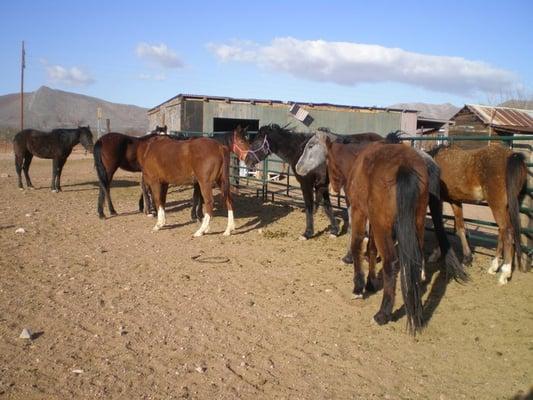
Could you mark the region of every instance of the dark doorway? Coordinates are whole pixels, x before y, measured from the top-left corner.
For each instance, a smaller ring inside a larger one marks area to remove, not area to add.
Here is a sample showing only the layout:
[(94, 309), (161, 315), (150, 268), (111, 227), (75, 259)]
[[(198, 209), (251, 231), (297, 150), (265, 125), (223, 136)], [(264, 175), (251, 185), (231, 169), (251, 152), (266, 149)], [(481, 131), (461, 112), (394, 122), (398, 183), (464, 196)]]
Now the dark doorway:
[(259, 127), (259, 120), (245, 119), (223, 118), (213, 118), (213, 132), (224, 132), (231, 131), (239, 125), (243, 128), (248, 127), (248, 131), (258, 131)]

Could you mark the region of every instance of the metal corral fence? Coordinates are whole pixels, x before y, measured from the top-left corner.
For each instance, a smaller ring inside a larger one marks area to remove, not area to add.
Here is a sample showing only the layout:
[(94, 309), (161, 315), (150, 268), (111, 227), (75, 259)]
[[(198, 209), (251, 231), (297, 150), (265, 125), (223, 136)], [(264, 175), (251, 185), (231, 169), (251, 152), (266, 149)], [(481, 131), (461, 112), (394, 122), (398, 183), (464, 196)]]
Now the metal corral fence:
[[(252, 171), (233, 157), (230, 175), (233, 186), (242, 193), (254, 194), (264, 200), (285, 202), (296, 205), (303, 205), (303, 198), (300, 187), (288, 165), (276, 156), (270, 156), (261, 163)], [(415, 147), (421, 147), (422, 142), (432, 141), (438, 144), (466, 141), (491, 142), (503, 142), (509, 145), (513, 150), (524, 154), (528, 171), (527, 185), (520, 209), (521, 219), (522, 247), (528, 257), (533, 257), (533, 224), (532, 220), (533, 208), (533, 175), (531, 171), (533, 164), (532, 152), (533, 136), (475, 136), (467, 135), (461, 136), (455, 135), (453, 136), (421, 137), (410, 137), (404, 136), (403, 140), (409, 142)], [(463, 218), (469, 226), (469, 237), (474, 240), (494, 246), (497, 241), (497, 235), (494, 231), (497, 227), (496, 223), (490, 220), (479, 218)], [(331, 198), (333, 207), (337, 209), (345, 209), (346, 205), (344, 195), (336, 194)], [(214, 136), (218, 133), (186, 132), (178, 132), (187, 136)], [(486, 208), (482, 214), (493, 216), (486, 203), (464, 203)], [(444, 219), (453, 221), (453, 215), (447, 214), (445, 209)], [(463, 214), (468, 215), (468, 210)], [(253, 137), (254, 132), (250, 132)]]

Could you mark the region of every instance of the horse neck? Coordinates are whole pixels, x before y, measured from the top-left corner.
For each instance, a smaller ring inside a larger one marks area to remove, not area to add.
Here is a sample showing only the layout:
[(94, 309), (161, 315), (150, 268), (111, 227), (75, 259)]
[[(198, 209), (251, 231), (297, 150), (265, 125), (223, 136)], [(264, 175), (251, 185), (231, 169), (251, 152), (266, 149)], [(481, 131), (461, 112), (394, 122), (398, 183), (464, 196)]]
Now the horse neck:
[(296, 164), (303, 152), (305, 142), (311, 138), (306, 136), (287, 132), (281, 134), (277, 132), (269, 135), (268, 139), (273, 152), (285, 161), (291, 164)]
[(80, 143), (80, 133), (78, 129), (73, 129), (71, 130), (65, 130), (59, 133), (61, 134), (62, 140), (65, 144), (68, 144), (71, 148)]

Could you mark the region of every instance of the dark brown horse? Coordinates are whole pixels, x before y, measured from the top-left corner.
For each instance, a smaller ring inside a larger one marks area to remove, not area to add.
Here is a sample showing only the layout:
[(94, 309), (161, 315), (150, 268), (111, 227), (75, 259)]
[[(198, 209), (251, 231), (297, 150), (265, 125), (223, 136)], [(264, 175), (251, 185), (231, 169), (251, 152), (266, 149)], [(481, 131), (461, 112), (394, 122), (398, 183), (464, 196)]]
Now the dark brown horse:
[[(103, 136), (95, 143), (94, 150), (94, 159), (100, 185), (98, 201), (98, 214), (100, 218), (105, 218), (103, 207), (104, 200), (106, 197), (111, 216), (117, 214), (112, 203), (110, 193), (110, 186), (114, 175), (117, 169), (120, 168), (130, 172), (141, 172), (141, 166), (138, 159), (145, 152), (145, 146), (155, 137), (159, 137), (158, 133), (166, 133), (166, 126), (162, 127), (157, 127), (152, 133), (141, 137), (134, 137), (115, 132), (109, 133)], [(248, 148), (248, 144), (245, 137), (246, 131), (239, 126), (232, 132), (228, 132), (215, 137), (229, 147), (240, 159), (244, 159)], [(193, 196), (193, 207), (191, 213), (191, 217), (195, 219), (201, 216), (198, 210), (201, 208), (201, 197), (199, 189), (196, 185)], [(141, 212), (144, 208), (148, 212), (148, 207), (144, 207), (143, 196), (140, 197), (139, 206)], [(174, 139), (187, 139), (184, 137), (177, 137)], [(139, 145), (141, 149), (139, 152)]]
[(465, 263), (470, 263), (472, 259), (472, 254), (467, 241), (463, 217), (462, 202), (467, 201), (474, 202), (487, 201), (498, 227), (498, 243), (495, 256), (488, 270), (490, 274), (496, 274), (500, 267), (500, 259), (503, 250), (503, 263), (499, 280), (499, 284), (506, 284), (511, 277), (513, 260), (515, 254), (520, 269), (526, 272), (527, 266), (522, 267), (520, 237), (519, 196), (526, 181), (527, 171), (523, 155), (516, 153), (499, 144), (491, 144), (481, 149), (465, 150), (455, 146), (441, 146), (430, 152), (441, 169), (441, 177), (442, 199), (450, 203), (454, 212), (456, 231), (461, 240)]
[(29, 169), (33, 156), (53, 160), (51, 189), (54, 193), (61, 191), (60, 179), (63, 167), (74, 146), (80, 143), (88, 151), (92, 152), (93, 148), (93, 140), (92, 133), (89, 126), (72, 129), (55, 129), (50, 132), (45, 132), (32, 129), (26, 129), (21, 131), (16, 134), (13, 140), (13, 145), (15, 156), (15, 164), (18, 177), (18, 185), (21, 190), (23, 188), (21, 176), (21, 172), (23, 169), (28, 189), (33, 187), (31, 180), (29, 176)]
[[(300, 239), (310, 239), (314, 234), (314, 224), (313, 213), (314, 209), (313, 192), (314, 191), (317, 205), (322, 202), (324, 210), (330, 221), (330, 231), (333, 236), (339, 235), (339, 228), (334, 216), (330, 200), (328, 188), (329, 182), (325, 162), (315, 168), (304, 175), (300, 175), (296, 169), (296, 165), (301, 156), (306, 144), (313, 134), (294, 132), (287, 128), (274, 124), (261, 126), (257, 135), (250, 144), (250, 149), (246, 158), (247, 167), (253, 167), (258, 163), (274, 153), (290, 165), (301, 188), (303, 196), (306, 216), (306, 228)], [(339, 140), (360, 143), (383, 140), (381, 136), (375, 133), (362, 133), (343, 136), (335, 135)]]
[(182, 141), (175, 140), (167, 137), (160, 137), (149, 142), (143, 156), (140, 160), (143, 174), (143, 180), (151, 192), (158, 213), (157, 222), (153, 229), (157, 231), (166, 224), (165, 211), (166, 196), (169, 184), (175, 184), (179, 185), (197, 183), (200, 189), (204, 202), (204, 216), (201, 227), (195, 232), (194, 237), (201, 236), (209, 231), (209, 222), (213, 215), (213, 199), (212, 188), (215, 183), (221, 190), (228, 212), (228, 223), (224, 235), (230, 235), (235, 228), (233, 216), (233, 208), (230, 190), (229, 173), (230, 154), (229, 148), (210, 138), (203, 137)]

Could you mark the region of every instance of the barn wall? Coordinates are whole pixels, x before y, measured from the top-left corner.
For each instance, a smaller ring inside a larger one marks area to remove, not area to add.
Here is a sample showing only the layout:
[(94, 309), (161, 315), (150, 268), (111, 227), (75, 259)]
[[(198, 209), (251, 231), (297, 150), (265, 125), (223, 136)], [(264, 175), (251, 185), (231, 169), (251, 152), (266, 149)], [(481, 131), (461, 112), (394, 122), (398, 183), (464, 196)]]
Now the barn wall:
[[(213, 118), (224, 118), (257, 119), (260, 126), (271, 123), (282, 125), (290, 123), (294, 129), (302, 132), (315, 130), (320, 127), (327, 127), (338, 133), (345, 134), (363, 132), (376, 132), (383, 135), (402, 127), (402, 113), (371, 110), (362, 110), (358, 109), (350, 110), (329, 109), (317, 108), (308, 106), (303, 108), (308, 111), (314, 120), (308, 127), (296, 119), (289, 113), (290, 104), (272, 104), (230, 103), (215, 101), (196, 101), (203, 104), (203, 130), (207, 132), (213, 131)], [(414, 127), (409, 129), (416, 130), (416, 114), (411, 112), (414, 116)], [(186, 100), (192, 102), (197, 100)]]

